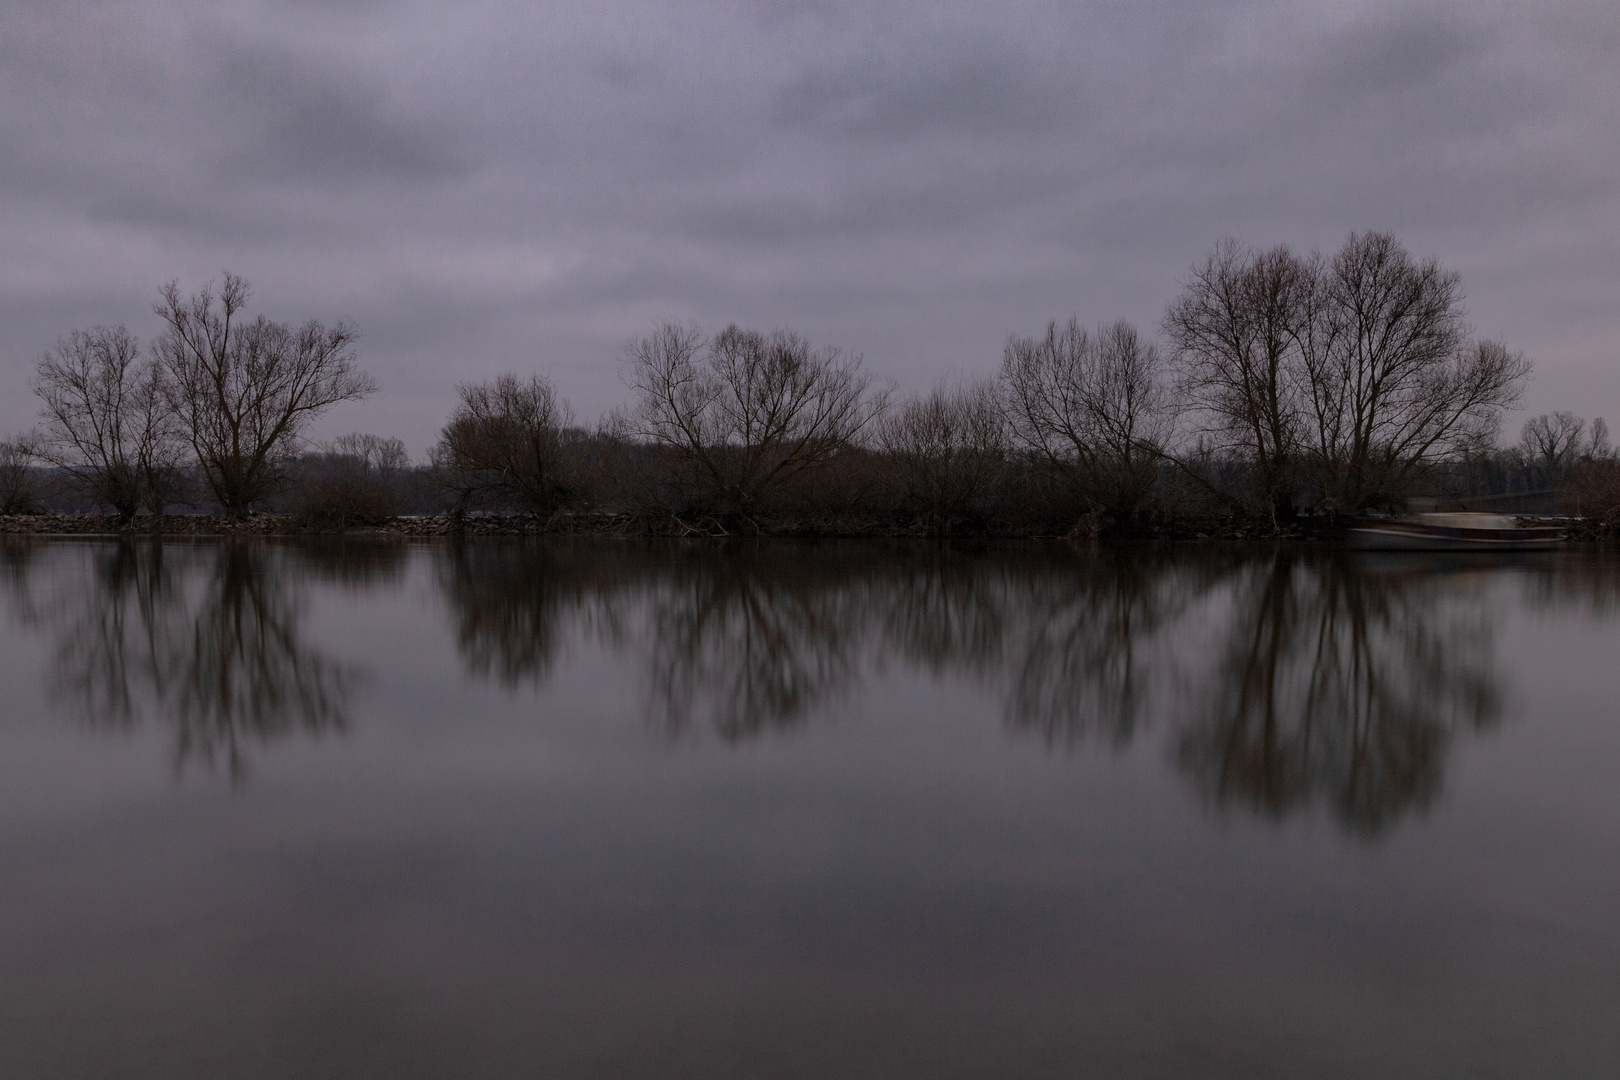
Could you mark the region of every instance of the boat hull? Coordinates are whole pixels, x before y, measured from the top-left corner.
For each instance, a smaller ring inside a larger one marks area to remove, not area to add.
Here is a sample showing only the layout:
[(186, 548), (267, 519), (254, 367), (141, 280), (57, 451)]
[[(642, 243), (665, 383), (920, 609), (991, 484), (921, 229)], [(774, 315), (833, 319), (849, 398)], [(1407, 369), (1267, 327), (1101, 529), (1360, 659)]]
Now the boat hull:
[(1351, 547), (1362, 550), (1485, 551), (1515, 552), (1554, 549), (1563, 543), (1565, 536), (1563, 529), (1544, 527), (1509, 528), (1505, 529), (1453, 527), (1396, 521), (1362, 522), (1347, 531), (1347, 542)]

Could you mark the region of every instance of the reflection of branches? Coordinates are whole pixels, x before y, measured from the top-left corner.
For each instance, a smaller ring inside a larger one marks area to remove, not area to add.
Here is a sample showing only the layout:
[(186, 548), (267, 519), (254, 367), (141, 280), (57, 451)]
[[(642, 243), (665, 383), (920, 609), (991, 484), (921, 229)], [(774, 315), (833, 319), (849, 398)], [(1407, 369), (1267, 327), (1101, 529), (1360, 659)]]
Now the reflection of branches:
[(218, 569), (197, 615), (188, 646), (179, 653), (173, 705), (179, 728), (176, 751), (179, 762), (194, 756), (211, 763), (222, 753), (234, 775), (242, 771), (240, 736), (246, 733), (266, 743), (300, 728), (311, 733), (345, 726), (344, 705), (351, 679), (345, 669), (302, 647), (298, 637), (299, 614), (288, 593), (279, 586), (254, 548), (233, 544), (222, 548)]
[[(645, 664), (653, 719), (670, 732), (710, 725), (725, 740), (739, 740), (800, 723), (874, 667), (896, 658), (937, 674), (965, 674), (1004, 692), (1007, 725), (1065, 745), (1099, 735), (1121, 745), (1135, 738), (1148, 718), (1182, 705), (1194, 710), (1176, 738), (1180, 763), (1221, 804), (1247, 804), (1280, 816), (1323, 800), (1353, 826), (1375, 832), (1433, 796), (1453, 732), (1485, 725), (1500, 711), (1486, 626), (1449, 602), (1432, 567), (1382, 563), (1384, 572), (1277, 552), (1078, 549), (1070, 545), (1022, 546), (985, 557), (938, 545), (871, 546), (753, 543), (622, 548), (565, 544), (472, 544), (450, 549), (443, 574), (468, 667), (512, 683), (546, 676), (565, 639), (589, 618), (600, 618), (605, 640)], [(1227, 626), (1214, 658), (1201, 653), (1211, 622)], [(1212, 682), (1193, 681), (1200, 664), (1214, 659)]]
[(98, 555), (89, 590), (75, 606), (59, 636), (50, 678), (54, 696), (98, 725), (133, 726), (149, 711), (175, 722), (177, 763), (194, 758), (210, 763), (223, 756), (233, 776), (244, 770), (243, 738), (267, 743), (299, 729), (311, 732), (343, 728), (351, 672), (303, 646), (299, 634), (300, 611), (257, 545), (223, 544), (200, 595), (184, 586), (193, 575), (177, 571), (164, 544), (125, 542)]
[(907, 658), (936, 672), (968, 670), (981, 673), (993, 670), (1002, 660), (1008, 617), (1009, 598), (1006, 577), (994, 562), (969, 558), (946, 546), (931, 546), (922, 550), (922, 557), (901, 561), (877, 601), (887, 642)]
[(1007, 707), (1008, 723), (1015, 729), (1039, 732), (1048, 742), (1075, 743), (1093, 731), (1107, 734), (1119, 746), (1132, 740), (1151, 697), (1172, 682), (1168, 659), (1158, 647), (1167, 628), (1208, 588), (1209, 567), (1148, 552), (1106, 549), (1065, 560), (1023, 576), (1011, 605), (1017, 613), (1017, 646), (1010, 650), (1015, 659), (1009, 673), (1012, 685)]
[(130, 726), (142, 718), (142, 704), (147, 696), (163, 701), (170, 682), (174, 651), (166, 646), (183, 634), (183, 605), (166, 567), (162, 543), (143, 545), (127, 540), (93, 552), (92, 584), (79, 613), (58, 639), (50, 680), (54, 697), (74, 702), (78, 711), (98, 725)]
[(695, 713), (708, 712), (724, 737), (734, 739), (797, 720), (855, 679), (862, 661), (879, 662), (890, 651), (936, 671), (968, 671), (995, 682), (1005, 670), (1013, 683), (1008, 711), (1012, 725), (1071, 741), (1100, 726), (1122, 742), (1131, 738), (1151, 684), (1162, 673), (1147, 654), (1155, 637), (1199, 594), (1208, 575), (1129, 553), (1077, 553), (1070, 547), (1017, 551), (998, 559), (980, 559), (947, 547), (919, 546), (875, 557), (871, 549), (766, 547), (735, 548), (730, 557), (700, 560), (655, 600), (652, 651), (656, 705), (672, 728), (685, 727)]
[(1382, 574), (1332, 561), (1308, 565), (1284, 553), (1237, 578), (1237, 612), (1206, 712), (1181, 735), (1179, 759), (1219, 803), (1243, 802), (1278, 817), (1318, 799), (1329, 800), (1344, 823), (1371, 834), (1387, 827), (1406, 809), (1424, 806), (1438, 789), (1445, 751), (1455, 730), (1485, 726), (1498, 716), (1501, 696), (1491, 676), (1490, 635), (1485, 620), (1448, 617), (1445, 601), (1423, 576)]
[(1562, 552), (1557, 555), (1525, 560), (1521, 568), (1525, 570), (1526, 594), (1531, 604), (1543, 608), (1584, 608), (1596, 617), (1610, 619), (1620, 610), (1620, 560), (1615, 559), (1614, 552), (1605, 546), (1596, 550)]
[(311, 541), (305, 540), (284, 542), (285, 549), (295, 556), (300, 569), (315, 579), (352, 587), (372, 587), (397, 581), (403, 573), (407, 554), (405, 542), (394, 538), (349, 537), (338, 536)]
[(455, 616), (458, 646), (469, 669), (479, 675), (491, 674), (510, 687), (526, 680), (545, 681), (567, 632), (566, 621), (578, 613), (589, 595), (598, 591), (600, 577), (611, 572), (613, 560), (594, 552), (587, 546), (493, 542), (460, 542), (450, 546), (441, 565), (440, 578)]
[(572, 629), (594, 618), (604, 639), (645, 656), (651, 692), (650, 709), (659, 724), (672, 731), (686, 730), (701, 714), (728, 740), (797, 720), (851, 677), (866, 607), (854, 562), (812, 547), (677, 545), (630, 549), (591, 543), (511, 543), (494, 541), (452, 545), (442, 563), (440, 578), (454, 614), (459, 649), (470, 670), (513, 686), (526, 680), (545, 681)]
[(29, 620), (33, 615), (33, 606), (27, 585), (30, 564), (42, 546), (39, 541), (26, 535), (0, 534), (0, 584), (11, 597), (13, 606), (19, 618)]
[(732, 740), (755, 734), (765, 728), (793, 723), (852, 679), (865, 617), (864, 590), (846, 574), (829, 573), (825, 558), (758, 558), (756, 553), (726, 552), (718, 559), (706, 559), (652, 594), (652, 638), (650, 663), (655, 710), (672, 732), (689, 727), (694, 713), (707, 712), (723, 738)]

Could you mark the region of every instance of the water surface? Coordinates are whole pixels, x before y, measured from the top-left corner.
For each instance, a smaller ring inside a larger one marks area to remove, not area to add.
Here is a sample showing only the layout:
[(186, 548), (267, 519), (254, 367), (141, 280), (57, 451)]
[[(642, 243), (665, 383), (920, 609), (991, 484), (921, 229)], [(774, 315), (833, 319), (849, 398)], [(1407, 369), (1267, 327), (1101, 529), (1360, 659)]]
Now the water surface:
[(1120, 549), (1065, 545), (663, 544), (599, 540), (573, 543), (225, 543), (7, 542), (0, 559), (0, 1075), (38, 1077), (915, 1077), (1620, 1076), (1620, 556), (1575, 551), (1510, 561), (1213, 545)]

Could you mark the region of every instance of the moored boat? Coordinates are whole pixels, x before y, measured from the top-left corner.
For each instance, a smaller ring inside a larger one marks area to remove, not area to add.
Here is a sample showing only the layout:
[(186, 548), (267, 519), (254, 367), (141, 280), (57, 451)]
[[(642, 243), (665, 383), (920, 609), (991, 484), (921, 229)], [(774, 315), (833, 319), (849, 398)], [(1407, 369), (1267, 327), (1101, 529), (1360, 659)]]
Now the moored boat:
[(1352, 547), (1375, 550), (1525, 551), (1554, 548), (1565, 540), (1565, 530), (1552, 526), (1523, 526), (1507, 515), (1472, 512), (1416, 513), (1387, 519), (1365, 519), (1348, 528), (1347, 541)]

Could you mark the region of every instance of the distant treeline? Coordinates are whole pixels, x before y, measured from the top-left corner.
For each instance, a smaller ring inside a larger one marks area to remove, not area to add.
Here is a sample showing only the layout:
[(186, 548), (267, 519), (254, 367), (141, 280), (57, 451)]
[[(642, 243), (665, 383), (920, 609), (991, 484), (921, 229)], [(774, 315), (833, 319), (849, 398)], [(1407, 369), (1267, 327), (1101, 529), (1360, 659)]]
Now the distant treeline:
[(300, 514), (311, 526), (345, 528), (408, 513), (629, 514), (683, 532), (904, 530), (926, 535), (1064, 533), (1219, 523), (1277, 530), (1417, 501), (1613, 515), (1620, 504), (1620, 465), (1603, 423), (1560, 412), (1530, 420), (1515, 447), (1498, 445), (1501, 414), (1519, 400), (1531, 363), (1501, 342), (1472, 336), (1457, 275), (1381, 233), (1353, 234), (1332, 257), (1223, 242), (1189, 273), (1159, 324), (1162, 348), (1125, 321), (1088, 329), (1075, 319), (1008, 340), (996, 374), (903, 399), (865, 370), (861, 356), (813, 344), (794, 332), (665, 325), (626, 345), (619, 360), (630, 401), (592, 425), (583, 425), (543, 374), (514, 374), (458, 387), (458, 399), (427, 461), (411, 463), (400, 440), (360, 434), (313, 446), (304, 437), (309, 422), (334, 403), (368, 397), (376, 386), (358, 366), (352, 325), (284, 324), (242, 314), (249, 290), (238, 276), (186, 298), (172, 282), (160, 292), (161, 336), (146, 349), (121, 326), (72, 332), (40, 361), (33, 385), (42, 405), (40, 430), (0, 444), (0, 512), (109, 509), (125, 519), (183, 509), (239, 517), (267, 510)]

